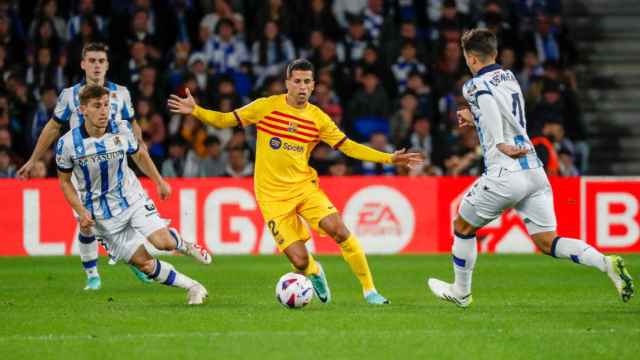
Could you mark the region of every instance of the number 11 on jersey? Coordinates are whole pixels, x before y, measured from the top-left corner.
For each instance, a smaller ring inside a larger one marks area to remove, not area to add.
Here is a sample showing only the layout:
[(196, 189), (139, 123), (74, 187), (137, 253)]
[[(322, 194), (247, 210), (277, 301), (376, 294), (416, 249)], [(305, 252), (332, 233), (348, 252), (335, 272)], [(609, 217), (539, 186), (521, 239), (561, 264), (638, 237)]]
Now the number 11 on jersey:
[(523, 129), (527, 128), (525, 126), (525, 122), (523, 113), (523, 109), (521, 104), (520, 97), (518, 93), (512, 93), (512, 101), (513, 99), (512, 106), (512, 113), (514, 117), (519, 123), (522, 127)]

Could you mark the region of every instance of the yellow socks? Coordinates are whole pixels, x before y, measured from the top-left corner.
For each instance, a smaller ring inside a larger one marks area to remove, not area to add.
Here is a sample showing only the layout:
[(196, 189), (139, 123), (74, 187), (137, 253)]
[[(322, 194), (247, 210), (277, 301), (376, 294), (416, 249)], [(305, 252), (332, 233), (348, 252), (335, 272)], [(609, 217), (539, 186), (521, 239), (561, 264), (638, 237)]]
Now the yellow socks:
[[(308, 256), (309, 260), (307, 268), (303, 269), (302, 271), (305, 276), (312, 275), (312, 274), (317, 275), (320, 273), (319, 267), (318, 267), (317, 263), (313, 257), (311, 253), (309, 253)], [(296, 269), (297, 272), (300, 269)]]
[(347, 240), (339, 244), (341, 248), (342, 256), (349, 265), (363, 287), (364, 294), (375, 289), (371, 273), (364, 252), (357, 239), (352, 233)]

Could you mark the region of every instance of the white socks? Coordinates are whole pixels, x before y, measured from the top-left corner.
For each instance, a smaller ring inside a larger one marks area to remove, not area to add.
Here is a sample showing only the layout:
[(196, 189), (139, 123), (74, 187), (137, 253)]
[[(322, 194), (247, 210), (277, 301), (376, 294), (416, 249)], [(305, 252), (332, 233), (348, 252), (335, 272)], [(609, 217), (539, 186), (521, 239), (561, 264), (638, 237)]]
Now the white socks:
[[(452, 250), (455, 279), (453, 287), (458, 296), (465, 296), (471, 293), (472, 273), (476, 262), (477, 254), (476, 239), (475, 234), (467, 236), (457, 233), (455, 233)], [(557, 237), (552, 243), (551, 252), (552, 256), (558, 258), (568, 258), (576, 263), (594, 267), (603, 272), (607, 272), (607, 257), (585, 242), (580, 240), (568, 238)]]
[(573, 262), (597, 268), (604, 273), (607, 269), (607, 260), (605, 256), (594, 248), (585, 242), (580, 240), (560, 237), (556, 237), (552, 243), (551, 252), (551, 256), (558, 258), (570, 258)]
[(96, 240), (94, 235), (84, 235), (80, 232), (78, 236), (79, 244), (79, 250), (81, 261), (87, 277), (98, 277), (99, 275), (97, 268), (98, 250), (98, 243)]
[(177, 230), (173, 228), (168, 228), (168, 230), (170, 234), (175, 241), (176, 243), (176, 247), (175, 249), (181, 252), (185, 252), (185, 245), (183, 240)]
[(197, 282), (183, 274), (179, 272), (169, 263), (155, 259), (155, 267), (151, 274), (147, 274), (149, 277), (157, 282), (167, 285), (172, 286), (188, 289), (195, 285)]
[(472, 273), (476, 262), (477, 254), (476, 238), (475, 234), (466, 236), (458, 233), (455, 233), (452, 249), (454, 273), (455, 275), (454, 289), (459, 293), (455, 295), (465, 296), (471, 293)]

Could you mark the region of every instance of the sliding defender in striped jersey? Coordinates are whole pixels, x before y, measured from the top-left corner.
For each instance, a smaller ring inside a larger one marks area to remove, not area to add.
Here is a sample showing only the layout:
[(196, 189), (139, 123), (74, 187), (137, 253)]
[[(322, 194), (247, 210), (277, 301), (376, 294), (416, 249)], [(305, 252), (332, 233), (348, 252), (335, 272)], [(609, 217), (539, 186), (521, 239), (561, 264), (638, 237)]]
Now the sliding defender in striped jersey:
[[(171, 251), (176, 250), (208, 265), (211, 261), (210, 254), (197, 245), (183, 240), (175, 230), (167, 227), (168, 222), (160, 217), (155, 205), (147, 196), (136, 176), (128, 166), (127, 156), (131, 156), (138, 166), (155, 184), (161, 199), (169, 198), (172, 189), (162, 178), (147, 153), (140, 151), (138, 142), (132, 131), (130, 123), (120, 120), (114, 120), (109, 116), (110, 106), (110, 91), (99, 85), (87, 85), (79, 92), (80, 108), (84, 117), (83, 123), (72, 129), (60, 138), (56, 147), (56, 160), (60, 182), (65, 198), (77, 215), (82, 233), (94, 233), (106, 242), (112, 256), (125, 261), (134, 266), (150, 278), (163, 284), (188, 289), (188, 304), (202, 304), (208, 293), (202, 285), (176, 270), (171, 264), (153, 258), (147, 251), (144, 245), (145, 239), (159, 250)], [(73, 177), (77, 185), (72, 184)]]
[[(88, 43), (82, 50), (82, 59), (80, 65), (84, 72), (85, 78), (73, 86), (63, 89), (59, 96), (53, 115), (40, 134), (30, 159), (19, 170), (17, 174), (19, 178), (28, 178), (35, 162), (41, 158), (62, 133), (63, 126), (72, 129), (78, 127), (83, 124), (84, 118), (80, 108), (80, 92), (87, 85), (99, 85), (105, 87), (109, 92), (109, 100), (110, 106), (109, 117), (111, 121), (125, 121), (130, 123), (138, 141), (141, 142), (141, 130), (134, 116), (134, 112), (129, 91), (125, 87), (106, 80), (106, 75), (109, 68), (108, 53), (108, 46), (102, 43)], [(80, 257), (87, 279), (85, 290), (98, 290), (101, 286), (101, 279), (98, 272), (98, 243), (93, 233), (86, 233), (80, 232), (78, 236)], [(131, 267), (138, 279), (144, 282), (152, 282), (144, 274), (138, 271), (135, 267)], [(147, 152), (143, 145), (142, 151)]]
[(307, 60), (299, 59), (290, 63), (286, 69), (286, 83), (287, 93), (259, 99), (230, 113), (223, 113), (204, 109), (198, 106), (188, 91), (185, 99), (172, 94), (167, 104), (173, 113), (190, 114), (207, 124), (220, 128), (256, 125), (257, 131), (256, 158), (254, 176), (254, 187), (257, 200), (266, 223), (279, 249), (285, 253), (295, 269), (309, 277), (314, 286), (315, 293), (322, 302), (327, 303), (331, 298), (327, 281), (322, 267), (306, 249), (305, 243), (311, 236), (305, 222), (317, 231), (328, 234), (337, 242), (341, 249), (343, 257), (361, 283), (364, 299), (371, 304), (385, 304), (389, 301), (377, 292), (364, 252), (357, 239), (346, 227), (336, 209), (320, 188), (316, 171), (307, 164), (312, 150), (321, 140), (349, 156), (362, 160), (400, 165), (419, 165), (422, 161), (420, 154), (400, 151), (391, 154), (380, 152), (350, 140), (345, 135), (322, 110), (308, 102), (314, 87), (313, 66)]
[(528, 231), (538, 248), (544, 253), (553, 257), (570, 259), (576, 263), (596, 268), (608, 275), (622, 300), (628, 302), (634, 291), (632, 279), (625, 267), (622, 258), (615, 256), (605, 256), (584, 241), (557, 236), (552, 191), (543, 167), (526, 132), (524, 101), (520, 87), (513, 73), (502, 69), (495, 61), (497, 50), (497, 40), (493, 33), (485, 29), (475, 29), (466, 32), (462, 38), (462, 46), (465, 60), (474, 77), (463, 85), (463, 94), (471, 109), (458, 110), (459, 126), (474, 126), (479, 137), (485, 164), (485, 172), (472, 186), (463, 199), (454, 223), (454, 238), (452, 250), (455, 281), (451, 284), (432, 278), (428, 280), (428, 286), (437, 297), (452, 302), (461, 307), (471, 305), (471, 281), (477, 255), (476, 231), (502, 214), (506, 209), (514, 208), (523, 219)]

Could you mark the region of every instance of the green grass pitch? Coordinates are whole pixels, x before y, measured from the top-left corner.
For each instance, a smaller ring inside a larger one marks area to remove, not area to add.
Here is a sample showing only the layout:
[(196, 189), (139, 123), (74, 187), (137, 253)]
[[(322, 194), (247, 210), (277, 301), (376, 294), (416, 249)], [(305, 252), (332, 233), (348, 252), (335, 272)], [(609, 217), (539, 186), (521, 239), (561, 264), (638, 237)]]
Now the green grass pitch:
[[(142, 285), (125, 265), (108, 266), (104, 257), (99, 262), (104, 287), (98, 292), (83, 292), (84, 277), (78, 257), (0, 258), (0, 359), (141, 359), (367, 359), (603, 359), (607, 358), (634, 359), (640, 356), (640, 295), (625, 304), (621, 302), (607, 277), (596, 270), (539, 255), (481, 255), (474, 276), (474, 305), (464, 310), (434, 298), (424, 285), (427, 275), (451, 280), (452, 272), (449, 256), (369, 256), (378, 289), (393, 302), (390, 306), (374, 307), (364, 303), (356, 280), (340, 257), (320, 256), (333, 292), (333, 303), (324, 306), (316, 298), (303, 310), (287, 310), (275, 301), (274, 284), (290, 268), (284, 256), (219, 256), (208, 268), (182, 256), (168, 258), (178, 269), (203, 283), (211, 293), (208, 304), (198, 307), (187, 307), (185, 291), (154, 284)], [(640, 268), (640, 255), (624, 257), (633, 276), (637, 278)]]

